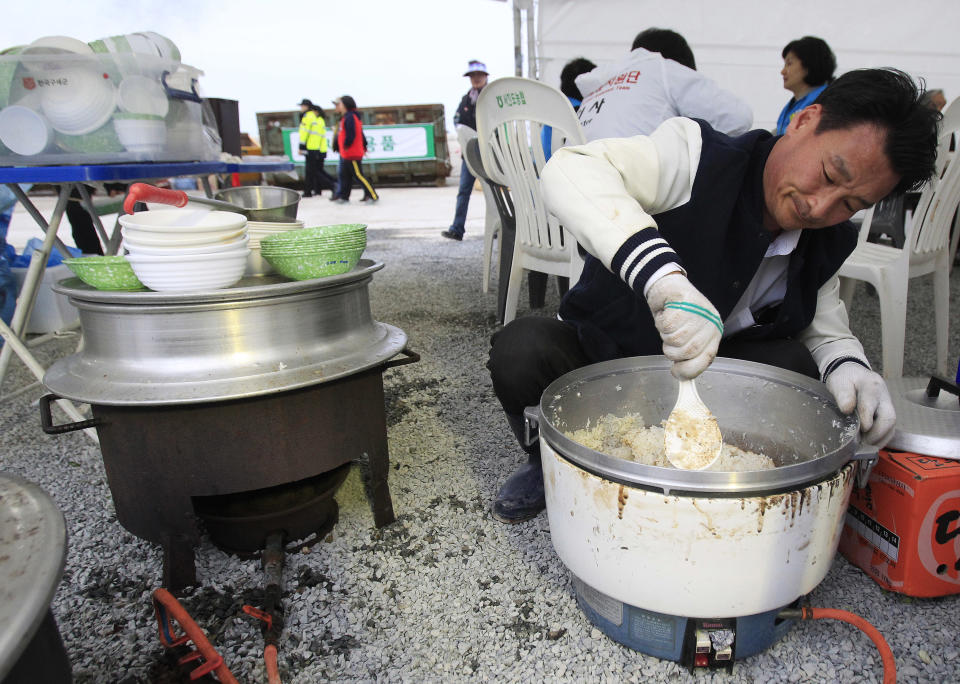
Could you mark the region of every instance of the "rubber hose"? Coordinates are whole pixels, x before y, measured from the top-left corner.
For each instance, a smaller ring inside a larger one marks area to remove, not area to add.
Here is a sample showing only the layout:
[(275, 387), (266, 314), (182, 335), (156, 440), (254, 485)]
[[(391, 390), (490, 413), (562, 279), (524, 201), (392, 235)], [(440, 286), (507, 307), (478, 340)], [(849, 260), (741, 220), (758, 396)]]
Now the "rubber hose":
[(277, 660), (278, 652), (276, 646), (272, 645), (265, 646), (264, 653), (264, 657), (267, 675), (269, 684), (281, 684)]
[(883, 684), (896, 684), (896, 669), (895, 660), (891, 649), (879, 630), (863, 618), (853, 613), (844, 610), (812, 607), (803, 607), (802, 612), (803, 619), (833, 619), (846, 622), (860, 629), (871, 639), (879, 651), (883, 665)]

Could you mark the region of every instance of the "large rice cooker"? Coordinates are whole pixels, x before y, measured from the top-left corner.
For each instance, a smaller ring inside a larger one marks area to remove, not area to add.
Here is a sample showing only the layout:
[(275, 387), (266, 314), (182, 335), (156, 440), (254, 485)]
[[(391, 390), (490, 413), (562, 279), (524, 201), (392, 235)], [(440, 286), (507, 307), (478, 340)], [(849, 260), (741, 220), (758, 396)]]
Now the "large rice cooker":
[(818, 585), (827, 573), (836, 551), (854, 478), (864, 483), (878, 450), (859, 446), (859, 418), (841, 413), (823, 384), (799, 374), (757, 363), (719, 358), (697, 380), (698, 393), (717, 418), (726, 443), (773, 457), (776, 469), (746, 472), (687, 471), (640, 464), (596, 452), (572, 441), (565, 434), (592, 425), (603, 415), (641, 414), (646, 425), (659, 425), (669, 414), (677, 398), (677, 383), (664, 356), (625, 358), (588, 366), (562, 376), (544, 391), (540, 404), (525, 411), (529, 428), (539, 428), (548, 517), (554, 549), (573, 575), (579, 605), (596, 626), (619, 642), (651, 655), (692, 666), (731, 667), (734, 659), (750, 656), (768, 647), (794, 624), (777, 616)]

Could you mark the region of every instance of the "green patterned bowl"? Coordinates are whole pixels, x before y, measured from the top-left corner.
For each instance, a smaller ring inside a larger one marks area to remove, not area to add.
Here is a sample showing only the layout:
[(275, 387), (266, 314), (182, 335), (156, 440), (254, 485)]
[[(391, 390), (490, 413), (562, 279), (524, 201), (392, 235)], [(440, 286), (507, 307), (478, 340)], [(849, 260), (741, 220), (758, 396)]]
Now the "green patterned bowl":
[(324, 277), (346, 273), (355, 267), (363, 252), (363, 248), (349, 250), (290, 255), (272, 255), (262, 254), (263, 258), (275, 268), (278, 273), (294, 280), (305, 280)]
[(77, 258), (64, 259), (63, 263), (84, 282), (99, 290), (126, 291), (145, 290), (147, 289), (137, 277), (127, 259), (123, 256), (89, 256)]

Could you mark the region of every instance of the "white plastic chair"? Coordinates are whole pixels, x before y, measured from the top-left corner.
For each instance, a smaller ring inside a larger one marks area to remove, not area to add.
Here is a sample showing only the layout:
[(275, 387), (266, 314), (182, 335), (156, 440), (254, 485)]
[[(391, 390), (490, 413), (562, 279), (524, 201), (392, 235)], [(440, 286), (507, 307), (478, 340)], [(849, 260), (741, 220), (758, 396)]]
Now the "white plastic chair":
[[(485, 220), (483, 258), (482, 292), (489, 292), (491, 266), (493, 262), (493, 241), (498, 236), (501, 229), (501, 223), (492, 190), (481, 174), (471, 164), (467, 154), (468, 141), (477, 137), (477, 132), (465, 125), (457, 125), (457, 136), (460, 147), (462, 158), (471, 174), (480, 182), (483, 191), (485, 202)], [(499, 265), (499, 252), (495, 261)]]
[(951, 164), (948, 149), (953, 133), (941, 136), (937, 164), (937, 174), (924, 187), (912, 219), (905, 228), (905, 244), (901, 249), (867, 241), (875, 207), (868, 211), (860, 231), (858, 246), (839, 269), (841, 280), (840, 297), (850, 311), (856, 280), (872, 283), (878, 293), (881, 317), (882, 369), (884, 378), (893, 379), (902, 377), (906, 318), (907, 291), (909, 279), (934, 273), (934, 300), (937, 358), (937, 372), (946, 376), (948, 346), (949, 308), (950, 229), (960, 201), (960, 162)]
[[(957, 97), (944, 109), (940, 131), (941, 142), (946, 135), (953, 135), (953, 146), (948, 151), (952, 159), (957, 153), (957, 147), (960, 143), (960, 106), (960, 97)], [(951, 231), (949, 268), (952, 272), (960, 242), (960, 215), (956, 215)]]
[(540, 172), (546, 162), (540, 133), (545, 124), (553, 127), (553, 148), (563, 141), (567, 144), (584, 144), (586, 140), (576, 115), (566, 96), (557, 89), (534, 80), (512, 77), (493, 81), (483, 88), (477, 102), (477, 118), (481, 155), (484, 168), (492, 180), (509, 188), (516, 213), (516, 237), (509, 279), (504, 324), (509, 323), (516, 315), (524, 269), (570, 278), (570, 287), (579, 279), (583, 266), (576, 242), (546, 210), (540, 187)]

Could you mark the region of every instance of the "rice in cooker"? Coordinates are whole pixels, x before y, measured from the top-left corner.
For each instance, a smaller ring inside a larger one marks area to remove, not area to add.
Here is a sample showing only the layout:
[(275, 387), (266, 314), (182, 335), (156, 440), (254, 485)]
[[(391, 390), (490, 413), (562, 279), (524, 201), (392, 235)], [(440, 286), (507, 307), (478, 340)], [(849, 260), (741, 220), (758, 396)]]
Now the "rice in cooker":
[[(620, 417), (610, 414), (601, 417), (594, 426), (566, 433), (567, 438), (595, 451), (619, 458), (644, 464), (670, 468), (675, 467), (666, 459), (664, 443), (664, 429), (660, 426), (646, 426), (640, 414), (630, 414)], [(774, 469), (776, 465), (771, 458), (724, 443), (719, 458), (706, 471), (741, 472)]]

